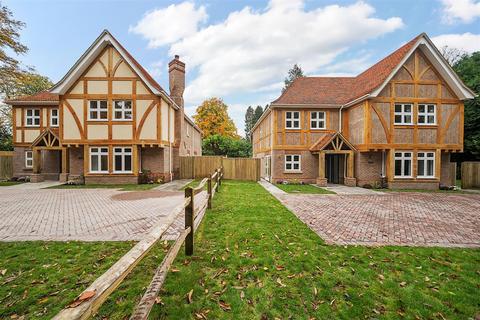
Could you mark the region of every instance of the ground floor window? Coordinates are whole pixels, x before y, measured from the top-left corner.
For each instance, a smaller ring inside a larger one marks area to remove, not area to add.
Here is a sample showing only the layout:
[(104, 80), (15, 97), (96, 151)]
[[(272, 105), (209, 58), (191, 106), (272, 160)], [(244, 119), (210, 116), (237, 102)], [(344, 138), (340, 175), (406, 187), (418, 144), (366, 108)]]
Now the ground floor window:
[(422, 151), (417, 153), (417, 177), (424, 178), (434, 178), (435, 166), (435, 153), (433, 152), (426, 152)]
[(299, 155), (285, 155), (285, 171), (299, 171), (301, 167), (300, 164), (300, 160), (301, 156)]
[(412, 152), (395, 152), (395, 177), (403, 178), (407, 178), (412, 177)]
[(108, 173), (108, 147), (91, 147), (90, 150), (90, 172), (93, 173)]
[(33, 153), (30, 149), (30, 151), (25, 151), (25, 167), (28, 168), (33, 168)]
[(130, 147), (115, 147), (114, 150), (114, 172), (119, 173), (131, 173), (132, 171), (132, 148)]

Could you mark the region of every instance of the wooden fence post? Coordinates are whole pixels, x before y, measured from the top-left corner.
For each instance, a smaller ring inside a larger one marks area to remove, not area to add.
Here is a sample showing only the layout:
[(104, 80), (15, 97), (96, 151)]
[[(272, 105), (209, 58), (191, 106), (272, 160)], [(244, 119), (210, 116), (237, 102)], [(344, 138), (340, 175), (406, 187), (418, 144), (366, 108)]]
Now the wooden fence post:
[(219, 192), (219, 187), (221, 182), (220, 173), (221, 175), (220, 169), (215, 170), (217, 171), (216, 181), (217, 183), (216, 188), (216, 192)]
[(209, 177), (207, 183), (208, 199), (208, 204), (207, 208), (211, 209), (212, 207), (212, 181), (211, 177)]
[(189, 256), (193, 255), (194, 237), (194, 195), (193, 189), (190, 187), (185, 188), (185, 198), (190, 198), (189, 204), (185, 208), (185, 230), (189, 227), (191, 228), (190, 231), (185, 240), (185, 254)]

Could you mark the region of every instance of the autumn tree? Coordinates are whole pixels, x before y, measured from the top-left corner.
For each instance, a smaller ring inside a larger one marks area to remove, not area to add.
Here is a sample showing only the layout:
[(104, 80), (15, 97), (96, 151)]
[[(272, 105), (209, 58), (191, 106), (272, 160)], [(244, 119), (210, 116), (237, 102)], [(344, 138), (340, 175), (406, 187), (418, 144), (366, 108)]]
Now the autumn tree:
[(282, 89), (282, 93), (293, 83), (295, 79), (302, 77), (304, 77), (304, 75), (303, 71), (299, 65), (298, 64), (294, 64), (294, 65), (288, 72), (288, 74), (284, 81), (284, 88)]
[(208, 138), (210, 136), (215, 134), (238, 139), (237, 129), (233, 121), (228, 114), (228, 107), (220, 98), (211, 98), (206, 100), (196, 109), (196, 113), (193, 117), (196, 124), (203, 132), (204, 138)]

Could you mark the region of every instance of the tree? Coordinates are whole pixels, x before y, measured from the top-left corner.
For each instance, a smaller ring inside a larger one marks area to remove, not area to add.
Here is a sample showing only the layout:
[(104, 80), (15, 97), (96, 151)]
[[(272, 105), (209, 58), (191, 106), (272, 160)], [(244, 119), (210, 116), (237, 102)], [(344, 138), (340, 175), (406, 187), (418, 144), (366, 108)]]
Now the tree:
[[(478, 96), (471, 100), (465, 101), (464, 118), (464, 154), (456, 158), (460, 160), (476, 160), (480, 159), (480, 99)], [(470, 55), (463, 55), (453, 66), (454, 69), (466, 85), (476, 93), (480, 93), (480, 52), (475, 52)]]
[(260, 118), (262, 115), (264, 111), (264, 110), (259, 104), (255, 109), (253, 121), (253, 123), (252, 128)]
[(206, 100), (197, 108), (196, 113), (193, 117), (195, 122), (203, 132), (205, 138), (215, 134), (239, 139), (236, 127), (233, 121), (228, 114), (228, 107), (220, 98), (211, 98)]
[(251, 141), (251, 131), (253, 127), (254, 123), (253, 124), (254, 114), (254, 109), (250, 106), (249, 106), (246, 111), (245, 116), (245, 136), (246, 140)]
[(230, 157), (251, 157), (251, 146), (250, 142), (245, 139), (238, 139), (221, 135), (215, 134), (203, 139), (202, 144), (202, 154), (207, 155), (218, 155)]
[(302, 77), (305, 77), (301, 68), (298, 64), (294, 64), (294, 66), (288, 71), (288, 75), (285, 79), (284, 81), (285, 85), (283, 89), (282, 88), (282, 93), (293, 83), (295, 79)]
[(467, 56), (468, 56), (467, 52), (459, 49), (457, 48), (452, 48), (447, 46), (443, 46), (440, 50), (443, 56), (451, 66), (455, 65), (458, 61)]

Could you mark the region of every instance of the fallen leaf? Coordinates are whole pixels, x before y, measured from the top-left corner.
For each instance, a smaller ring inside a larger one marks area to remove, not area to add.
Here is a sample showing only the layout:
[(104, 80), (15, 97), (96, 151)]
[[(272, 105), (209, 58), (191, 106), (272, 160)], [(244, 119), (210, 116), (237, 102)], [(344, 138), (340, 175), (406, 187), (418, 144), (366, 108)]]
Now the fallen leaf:
[(314, 287), (314, 296), (317, 296), (318, 292), (316, 287)]
[(172, 267), (171, 272), (174, 273), (180, 272), (180, 270), (175, 268), (173, 268)]
[(280, 278), (277, 278), (276, 282), (282, 287), (286, 287), (286, 285), (282, 283)]
[(1, 269), (0, 272), (1, 275), (4, 276), (6, 274), (7, 270), (8, 269)]
[(218, 305), (219, 303), (219, 305), (222, 309), (224, 311), (230, 311), (231, 309), (230, 305), (224, 301), (223, 300), (219, 300)]
[(190, 305), (192, 302), (192, 301), (193, 289), (189, 291), (187, 295), (187, 301)]
[(163, 303), (160, 297), (157, 296), (155, 299), (155, 304), (159, 304), (163, 305)]
[(85, 291), (71, 303), (66, 307), (70, 308), (74, 308), (76, 307), (85, 301), (89, 300), (91, 298), (96, 295), (96, 290), (92, 290), (94, 291)]
[(405, 282), (401, 282), (400, 285), (401, 287), (405, 287), (407, 283)]
[(243, 300), (245, 296), (244, 291), (241, 291), (240, 294), (240, 298)]
[(276, 268), (277, 271), (281, 271), (285, 269), (283, 266), (279, 265), (277, 265)]

